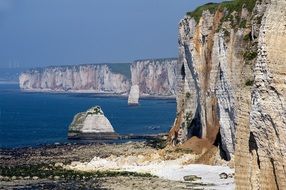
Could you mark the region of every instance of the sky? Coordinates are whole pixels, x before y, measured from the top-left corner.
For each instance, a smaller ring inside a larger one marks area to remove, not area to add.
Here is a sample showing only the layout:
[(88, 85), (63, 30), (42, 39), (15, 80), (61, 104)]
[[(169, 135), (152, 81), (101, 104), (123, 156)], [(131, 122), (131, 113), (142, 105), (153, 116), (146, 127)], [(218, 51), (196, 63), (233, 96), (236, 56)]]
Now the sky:
[[(211, 0), (0, 0), (0, 68), (5, 68), (18, 67), (25, 68), (46, 66), (53, 65), (66, 65), (92, 63), (116, 63), (131, 62), (137, 59), (177, 57), (178, 53), (178, 22), (183, 18), (187, 11), (193, 10), (198, 6), (208, 2)], [(219, 2), (219, 0), (212, 0), (212, 2)]]

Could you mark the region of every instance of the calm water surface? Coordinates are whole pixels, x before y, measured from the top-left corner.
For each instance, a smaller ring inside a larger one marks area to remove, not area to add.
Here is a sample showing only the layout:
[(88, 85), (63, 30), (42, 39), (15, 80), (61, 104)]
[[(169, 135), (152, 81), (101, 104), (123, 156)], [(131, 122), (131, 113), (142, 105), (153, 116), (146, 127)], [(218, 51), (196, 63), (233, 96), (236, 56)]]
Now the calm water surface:
[(49, 144), (57, 142), (66, 142), (68, 127), (76, 113), (84, 111), (93, 106), (98, 105), (101, 107), (117, 133), (122, 134), (127, 134), (131, 133), (138, 134), (154, 133), (167, 132), (170, 128), (175, 117), (176, 105), (175, 100), (160, 100), (156, 99), (140, 100), (140, 106), (133, 107), (127, 106), (127, 98), (119, 97), (99, 97), (89, 94), (63, 94), (41, 93), (28, 93), (20, 91), (17, 84), (0, 84), (0, 147), (15, 147), (32, 146), (42, 144)]

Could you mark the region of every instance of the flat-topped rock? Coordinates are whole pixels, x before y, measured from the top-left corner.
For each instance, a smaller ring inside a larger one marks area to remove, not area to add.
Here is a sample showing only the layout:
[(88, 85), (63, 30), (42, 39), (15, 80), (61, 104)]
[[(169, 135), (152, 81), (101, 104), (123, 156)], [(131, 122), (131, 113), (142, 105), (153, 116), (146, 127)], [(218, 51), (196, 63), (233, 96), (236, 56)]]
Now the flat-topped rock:
[(132, 85), (131, 88), (128, 99), (128, 105), (138, 105), (139, 103), (139, 86), (137, 85)]
[(105, 117), (103, 112), (99, 106), (96, 106), (91, 108), (85, 112), (82, 112), (75, 115), (73, 120), (69, 127), (69, 132), (68, 137), (74, 139), (116, 139), (119, 137), (118, 136), (115, 132), (109, 120)]

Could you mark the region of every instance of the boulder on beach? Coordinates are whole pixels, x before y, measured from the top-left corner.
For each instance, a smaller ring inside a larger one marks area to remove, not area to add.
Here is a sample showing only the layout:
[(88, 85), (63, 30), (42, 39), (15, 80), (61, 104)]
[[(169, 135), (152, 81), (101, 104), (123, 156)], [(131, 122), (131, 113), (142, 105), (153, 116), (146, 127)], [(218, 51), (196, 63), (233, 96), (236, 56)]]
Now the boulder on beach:
[(128, 105), (138, 105), (139, 101), (139, 86), (137, 85), (132, 85), (130, 91), (128, 98)]
[(118, 136), (115, 132), (109, 120), (105, 117), (103, 112), (99, 106), (96, 106), (89, 109), (85, 112), (82, 112), (75, 115), (73, 120), (69, 127), (69, 132), (68, 137), (71, 139), (116, 139), (119, 137)]

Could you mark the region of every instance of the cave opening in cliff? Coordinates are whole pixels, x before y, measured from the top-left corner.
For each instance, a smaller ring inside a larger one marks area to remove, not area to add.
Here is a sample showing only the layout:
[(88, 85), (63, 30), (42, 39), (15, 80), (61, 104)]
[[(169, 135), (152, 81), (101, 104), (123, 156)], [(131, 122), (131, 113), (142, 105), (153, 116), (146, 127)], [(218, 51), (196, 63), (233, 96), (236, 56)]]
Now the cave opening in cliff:
[(257, 150), (258, 152), (258, 148), (257, 143), (254, 136), (253, 132), (250, 132), (249, 141), (249, 152), (251, 152), (255, 151), (257, 158), (257, 164), (260, 170), (260, 161), (259, 156)]
[(185, 74), (186, 76), (185, 71), (184, 63), (181, 68), (181, 72), (182, 80), (186, 79), (185, 78)]
[(222, 144), (222, 136), (221, 138), (220, 128), (219, 130), (216, 137), (215, 141), (213, 145), (219, 148), (220, 157), (225, 160), (228, 161), (230, 161), (231, 158), (229, 154), (223, 149)]
[(191, 122), (188, 126), (188, 138), (190, 138), (194, 136), (198, 137), (199, 138), (203, 137), (202, 136), (202, 129), (201, 125), (202, 127), (200, 116), (198, 111), (197, 110), (194, 118), (193, 118)]
[(201, 138), (201, 131), (200, 122), (198, 118), (195, 118), (195, 120), (194, 118), (188, 128), (188, 138), (190, 138), (194, 136)]

